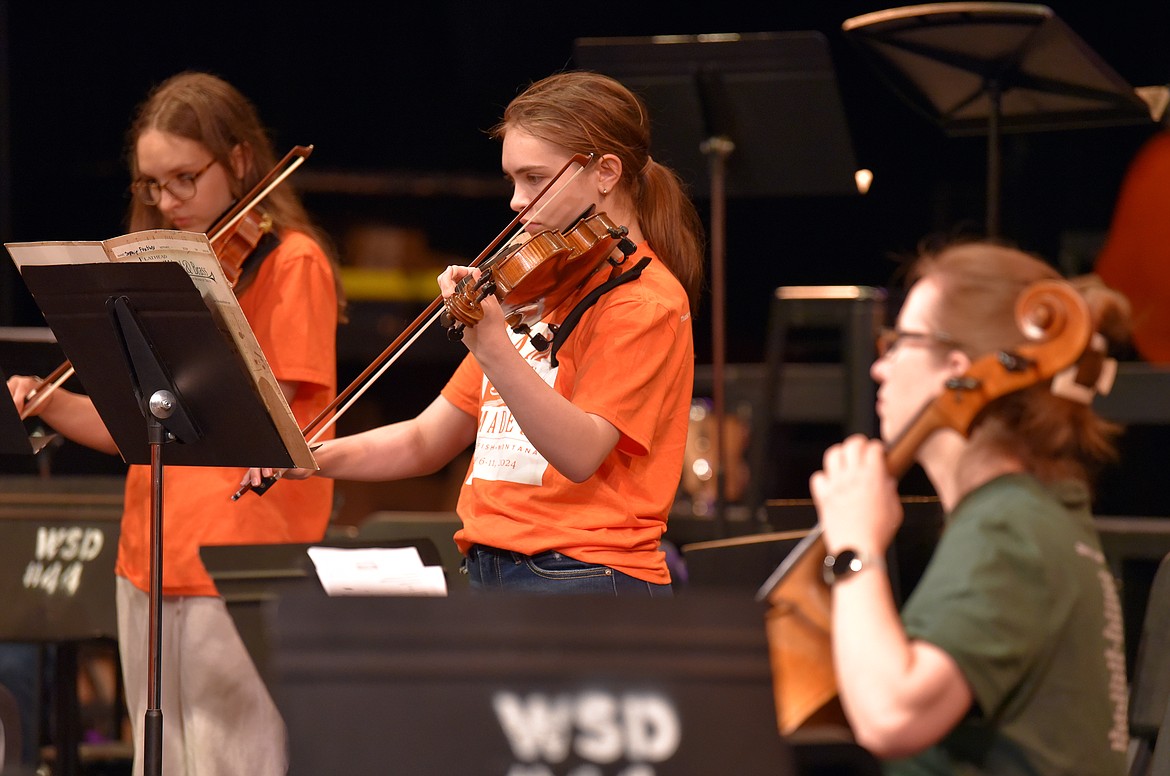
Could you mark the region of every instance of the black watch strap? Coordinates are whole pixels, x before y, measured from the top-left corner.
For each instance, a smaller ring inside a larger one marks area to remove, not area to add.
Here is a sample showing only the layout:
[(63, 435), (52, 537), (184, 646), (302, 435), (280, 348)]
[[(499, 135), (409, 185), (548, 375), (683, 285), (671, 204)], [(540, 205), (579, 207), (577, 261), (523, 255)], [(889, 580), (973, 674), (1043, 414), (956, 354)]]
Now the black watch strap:
[(823, 562), (822, 571), (823, 579), (827, 585), (832, 585), (836, 582), (851, 576), (870, 566), (885, 568), (884, 559), (879, 556), (874, 556), (851, 549), (843, 549), (835, 554), (827, 554)]

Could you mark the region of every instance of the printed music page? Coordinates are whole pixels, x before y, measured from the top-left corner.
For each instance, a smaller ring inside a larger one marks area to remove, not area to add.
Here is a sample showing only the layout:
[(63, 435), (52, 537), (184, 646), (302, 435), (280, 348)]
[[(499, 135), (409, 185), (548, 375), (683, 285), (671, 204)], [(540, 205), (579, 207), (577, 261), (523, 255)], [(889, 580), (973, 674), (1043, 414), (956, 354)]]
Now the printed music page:
[(424, 566), (416, 547), (376, 548), (338, 548), (315, 546), (307, 549), (324, 590), (329, 596), (370, 595), (446, 596), (448, 592), (443, 568), (439, 566)]
[(173, 261), (183, 266), (211, 313), (218, 327), (226, 334), (245, 363), (257, 390), (297, 467), (317, 469), (311, 453), (266, 358), (224, 274), (208, 238), (202, 233), (159, 229), (139, 231), (98, 242), (62, 241), (4, 243), (19, 271), (26, 266), (114, 262), (144, 262)]

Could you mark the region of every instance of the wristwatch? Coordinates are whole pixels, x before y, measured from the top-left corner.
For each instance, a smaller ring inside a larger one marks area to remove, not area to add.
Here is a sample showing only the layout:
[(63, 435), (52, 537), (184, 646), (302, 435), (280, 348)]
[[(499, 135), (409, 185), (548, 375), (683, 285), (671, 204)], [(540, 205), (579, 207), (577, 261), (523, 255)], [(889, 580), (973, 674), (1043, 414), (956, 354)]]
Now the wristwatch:
[(823, 562), (822, 575), (825, 583), (831, 586), (836, 582), (857, 573), (867, 566), (885, 567), (884, 560), (880, 557), (864, 554), (852, 549), (844, 549), (835, 554), (827, 554)]

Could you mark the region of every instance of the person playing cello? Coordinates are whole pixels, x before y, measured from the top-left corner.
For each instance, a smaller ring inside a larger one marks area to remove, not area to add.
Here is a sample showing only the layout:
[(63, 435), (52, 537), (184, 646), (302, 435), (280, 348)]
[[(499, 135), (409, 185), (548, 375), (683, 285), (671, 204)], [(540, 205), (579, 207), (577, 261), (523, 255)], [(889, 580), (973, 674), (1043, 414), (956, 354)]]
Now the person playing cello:
[[(877, 405), (882, 440), (853, 436), (828, 449), (810, 484), (825, 542), (827, 578), (831, 583), (832, 654), (841, 705), (858, 743), (883, 760), (884, 771), (893, 774), (1124, 774), (1127, 744), (1125, 655), (1119, 600), (1092, 521), (1090, 485), (1099, 466), (1113, 457), (1117, 428), (1095, 415), (1086, 395), (1048, 380), (990, 401), (975, 419), (968, 437), (946, 427), (928, 436), (915, 455), (936, 490), (948, 518), (931, 561), (899, 613), (882, 561), (903, 517), (895, 480), (886, 467), (887, 448), (952, 378), (959, 378), (978, 358), (1020, 346), (1025, 340), (1012, 314), (1018, 295), (1032, 282), (1060, 278), (1050, 264), (1020, 251), (988, 242), (971, 242), (922, 253), (911, 270), (913, 282), (894, 329), (887, 332), (870, 373), (879, 384)], [(1087, 299), (1095, 326), (1124, 306), (1121, 299), (1098, 286)]]
[[(416, 417), (324, 443), (314, 454), (322, 476), (356, 480), (400, 479), (435, 472), (474, 442), (476, 447), (456, 507), (463, 526), (455, 534), (473, 590), (670, 596), (671, 575), (660, 542), (681, 475), (693, 380), (692, 316), (700, 290), (703, 258), (702, 225), (676, 174), (651, 158), (649, 114), (639, 98), (611, 77), (571, 70), (535, 82), (510, 102), (492, 135), (502, 140), (502, 168), (514, 187), (510, 206), (520, 215), (576, 155), (592, 155), (592, 160), (558, 192), (554, 206), (531, 210), (523, 220), (529, 235), (571, 226), (559, 214), (603, 213), (626, 229), (636, 249), (627, 260), (614, 249), (616, 267), (607, 262), (523, 333), (510, 329), (494, 294), (484, 299), (482, 320), (464, 329), (462, 341), (470, 351), (437, 398)], [(481, 271), (450, 266), (438, 279), (443, 296), (450, 299), (463, 278)], [(640, 275), (604, 291), (614, 274), (626, 275), (648, 258)], [(257, 485), (272, 470), (252, 469), (243, 484)], [(308, 477), (314, 472), (293, 468), (284, 477)], [(574, 308), (580, 312), (575, 326), (566, 325)], [(590, 294), (602, 290), (591, 306)]]
[[(281, 718), (198, 554), (201, 545), (311, 542), (323, 539), (332, 510), (333, 483), (324, 480), (292, 483), (267, 497), (234, 504), (228, 497), (242, 475), (239, 468), (175, 467), (167, 471), (164, 487), (162, 650), (160, 684), (163, 718), (162, 765), (167, 776), (279, 775), (287, 771), (286, 732)], [(277, 163), (272, 146), (253, 105), (232, 85), (208, 73), (184, 72), (158, 85), (141, 105), (128, 133), (128, 160), (133, 182), (128, 224), (130, 229), (171, 228), (205, 233)], [(271, 226), (248, 252), (235, 250), (243, 264), (229, 269), (240, 272), (234, 291), (296, 418), (303, 424), (325, 408), (336, 393), (335, 331), (344, 307), (334, 260), (323, 235), (310, 221), (294, 191), (287, 184), (271, 191), (260, 205)], [(134, 774), (143, 774), (143, 722), (148, 700), (149, 553), (151, 486), (149, 466), (133, 465), (128, 472), (116, 570), (119, 644), (127, 705), (135, 741)], [(69, 439), (115, 455), (116, 445), (88, 397), (58, 388), (35, 409), (45, 423)], [(9, 387), (19, 411), (40, 383), (37, 377), (10, 377)]]

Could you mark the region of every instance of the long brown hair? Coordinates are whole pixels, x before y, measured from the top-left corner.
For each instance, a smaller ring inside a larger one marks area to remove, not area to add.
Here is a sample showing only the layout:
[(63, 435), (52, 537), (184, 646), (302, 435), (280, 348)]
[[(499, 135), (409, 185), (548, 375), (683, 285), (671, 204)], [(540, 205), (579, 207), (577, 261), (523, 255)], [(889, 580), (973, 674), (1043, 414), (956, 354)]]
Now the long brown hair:
[[(204, 146), (228, 173), (232, 196), (237, 199), (250, 192), (278, 161), (268, 134), (253, 104), (233, 86), (217, 76), (200, 72), (183, 72), (171, 77), (154, 88), (139, 107), (126, 137), (126, 157), (132, 180), (139, 178), (136, 150), (137, 140), (146, 131), (152, 129), (192, 140)], [(263, 209), (271, 217), (275, 232), (299, 231), (309, 234), (321, 247), (332, 262), (341, 314), (345, 308), (339, 277), (337, 256), (330, 239), (309, 217), (293, 187), (287, 179), (264, 198)], [(127, 216), (127, 226), (132, 231), (162, 227), (166, 219), (156, 205), (147, 205), (132, 196)], [(248, 164), (242, 177), (236, 179), (230, 155), (237, 146), (248, 150)], [(251, 278), (244, 276), (236, 287), (237, 294), (242, 293)]]
[[(1062, 279), (1059, 271), (1039, 257), (993, 241), (967, 241), (920, 254), (911, 269), (910, 280), (930, 278), (937, 283), (942, 295), (930, 322), (934, 331), (961, 344), (955, 346), (974, 359), (1001, 350), (1009, 350), (1027, 341), (1015, 319), (1015, 304), (1021, 291), (1039, 280)], [(1089, 404), (1052, 394), (1051, 380), (990, 402), (974, 423), (983, 442), (1020, 457), (1034, 474), (1047, 481), (1071, 477), (1090, 483), (1103, 465), (1116, 459), (1116, 440), (1122, 428), (1098, 416)], [(1103, 322), (1125, 314), (1125, 298), (1104, 288), (1079, 289), (1089, 305), (1096, 330)]]
[(641, 98), (613, 78), (589, 71), (569, 71), (552, 75), (532, 84), (509, 103), (500, 122), (490, 131), (493, 137), (500, 140), (511, 125), (522, 128), (525, 132), (575, 153), (613, 154), (622, 161), (622, 180), (631, 193), (641, 227), (649, 245), (685, 288), (692, 311), (696, 311), (703, 284), (705, 241), (703, 224), (678, 175), (670, 168), (651, 159), (650, 116)]

